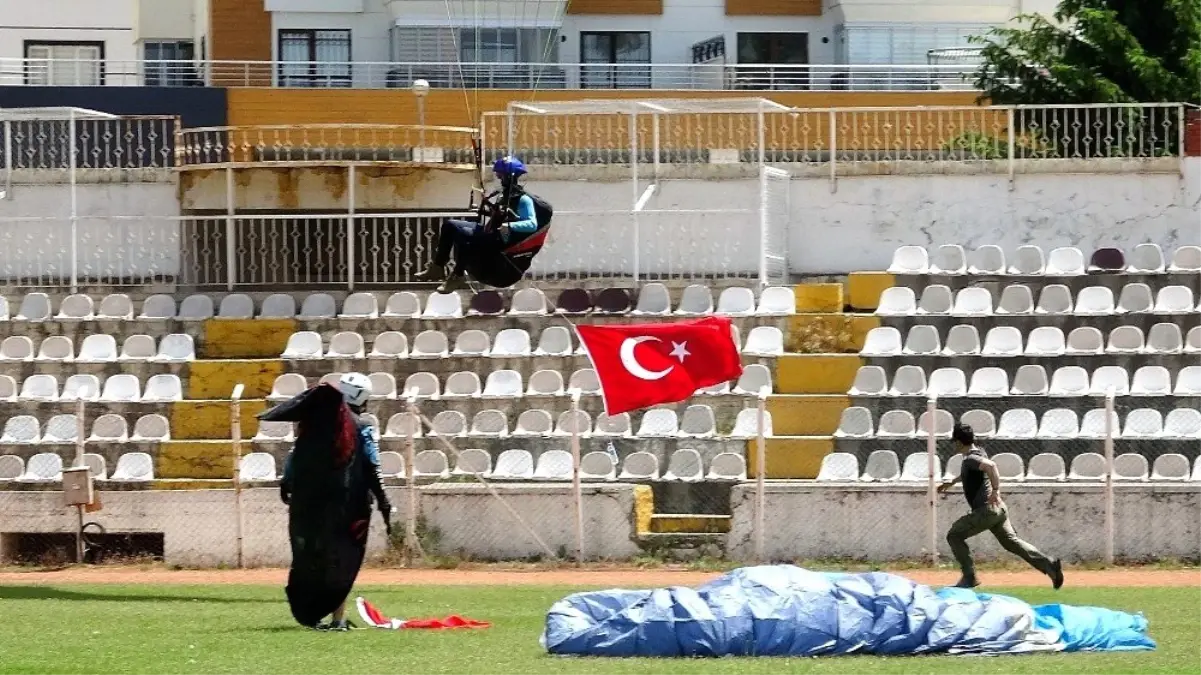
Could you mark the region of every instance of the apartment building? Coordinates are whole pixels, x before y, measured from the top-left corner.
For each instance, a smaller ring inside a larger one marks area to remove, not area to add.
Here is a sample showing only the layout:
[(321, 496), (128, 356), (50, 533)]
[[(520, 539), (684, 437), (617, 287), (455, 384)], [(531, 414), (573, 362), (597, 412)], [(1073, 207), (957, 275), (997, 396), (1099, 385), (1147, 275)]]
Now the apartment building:
[[(659, 86), (652, 75), (674, 64), (710, 63), (799, 66), (928, 64), (934, 51), (965, 47), (967, 39), (1024, 12), (1051, 12), (1056, 0), (86, 0), (41, 0), (28, 3), (10, 2), (0, 17), (0, 60), (53, 60), (21, 64), (20, 76), (26, 84), (98, 84), (135, 77), (147, 84), (186, 84), (188, 78), (206, 79), (211, 73), (161, 61), (280, 61), (271, 70), (255, 69), (254, 83), (298, 87), (403, 86), (420, 76), (437, 85), (512, 86), (627, 88)], [(563, 67), (536, 67), (528, 64), (559, 64)]]

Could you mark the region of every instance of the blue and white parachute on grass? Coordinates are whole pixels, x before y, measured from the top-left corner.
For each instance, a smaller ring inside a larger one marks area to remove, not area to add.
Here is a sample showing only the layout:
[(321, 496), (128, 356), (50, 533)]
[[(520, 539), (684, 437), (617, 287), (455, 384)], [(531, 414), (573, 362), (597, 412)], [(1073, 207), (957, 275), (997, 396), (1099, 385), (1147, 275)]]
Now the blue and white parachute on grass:
[(1144, 616), (1099, 608), (1056, 604), (1035, 606), (1014, 598), (955, 588), (933, 589), (899, 576), (883, 573), (821, 573), (784, 565), (741, 568), (698, 588), (679, 587), (651, 590), (609, 590), (574, 594), (554, 604), (548, 613), (542, 645), (552, 654), (603, 656), (814, 656), (859, 653), (890, 655), (937, 653), (965, 654), (1076, 651), (1154, 650)]

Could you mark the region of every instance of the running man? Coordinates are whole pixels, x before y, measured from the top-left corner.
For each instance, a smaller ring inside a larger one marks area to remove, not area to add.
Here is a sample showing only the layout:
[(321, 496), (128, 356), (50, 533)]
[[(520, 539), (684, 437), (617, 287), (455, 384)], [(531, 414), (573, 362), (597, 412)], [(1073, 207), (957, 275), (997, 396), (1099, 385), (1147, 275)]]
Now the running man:
[(967, 424), (956, 424), (951, 437), (958, 452), (964, 456), (960, 476), (939, 486), (938, 492), (942, 493), (962, 480), (964, 494), (971, 511), (954, 522), (945, 538), (962, 571), (962, 576), (956, 587), (971, 588), (979, 585), (970, 551), (966, 540), (989, 530), (1005, 550), (1020, 557), (1033, 567), (1049, 576), (1055, 589), (1059, 589), (1064, 583), (1061, 560), (1049, 558), (1034, 547), (1018, 537), (1009, 521), (1006, 507), (1001, 498), (1001, 485), (996, 465), (982, 448), (976, 446), (973, 429)]

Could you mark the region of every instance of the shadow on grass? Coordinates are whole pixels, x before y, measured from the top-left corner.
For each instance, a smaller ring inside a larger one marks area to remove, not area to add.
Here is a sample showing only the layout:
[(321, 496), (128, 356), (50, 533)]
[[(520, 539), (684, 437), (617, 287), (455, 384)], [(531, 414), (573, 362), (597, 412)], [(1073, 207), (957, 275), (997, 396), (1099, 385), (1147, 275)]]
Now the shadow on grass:
[(229, 596), (214, 597), (190, 596), (183, 592), (179, 594), (151, 594), (99, 593), (67, 589), (51, 586), (8, 586), (0, 585), (0, 600), (56, 600), (77, 601), (154, 602), (188, 603), (193, 602), (219, 604), (242, 604), (287, 603), (282, 593), (278, 598)]

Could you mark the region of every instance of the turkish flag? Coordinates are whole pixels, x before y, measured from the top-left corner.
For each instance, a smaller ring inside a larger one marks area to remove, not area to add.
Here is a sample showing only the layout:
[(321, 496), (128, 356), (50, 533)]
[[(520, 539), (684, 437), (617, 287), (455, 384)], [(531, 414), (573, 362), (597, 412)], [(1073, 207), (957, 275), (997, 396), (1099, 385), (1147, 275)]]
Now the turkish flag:
[(741, 361), (732, 334), (731, 321), (723, 317), (710, 317), (684, 322), (624, 325), (580, 325), (576, 329), (598, 375), (608, 416), (660, 404), (684, 401), (699, 389), (739, 378), (742, 371)]

